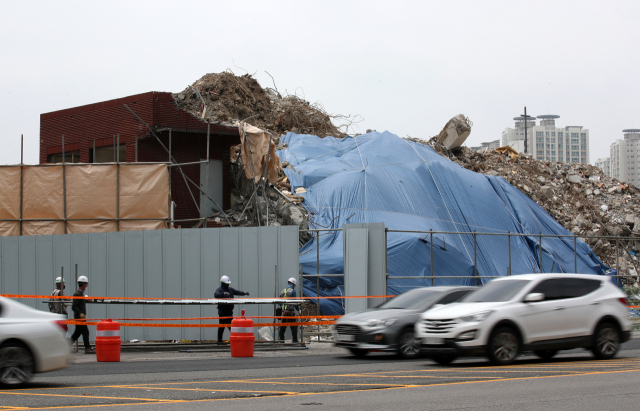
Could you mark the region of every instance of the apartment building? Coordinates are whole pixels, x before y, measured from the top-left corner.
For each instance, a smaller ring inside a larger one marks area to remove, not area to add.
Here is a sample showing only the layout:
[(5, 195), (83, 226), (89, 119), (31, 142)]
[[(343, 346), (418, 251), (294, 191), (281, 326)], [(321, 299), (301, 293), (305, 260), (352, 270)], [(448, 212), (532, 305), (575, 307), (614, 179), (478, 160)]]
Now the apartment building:
[(616, 140), (610, 147), (610, 158), (611, 172), (610, 176), (636, 186), (640, 186), (640, 129), (626, 129), (621, 131), (623, 132), (623, 139)]

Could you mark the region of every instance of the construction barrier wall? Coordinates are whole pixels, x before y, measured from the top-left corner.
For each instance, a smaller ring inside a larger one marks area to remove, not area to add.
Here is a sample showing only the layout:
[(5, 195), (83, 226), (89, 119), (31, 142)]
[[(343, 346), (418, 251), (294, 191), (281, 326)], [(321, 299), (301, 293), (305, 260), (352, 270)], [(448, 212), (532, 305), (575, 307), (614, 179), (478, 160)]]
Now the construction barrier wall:
[(0, 236), (43, 235), (159, 229), (166, 228), (169, 217), (169, 174), (166, 164), (140, 164), (103, 163), (97, 164), (33, 165), (0, 166)]
[[(299, 276), (298, 253), (298, 226), (276, 227), (216, 228), (159, 230), (80, 234), (0, 237), (0, 294), (49, 295), (54, 288), (54, 282), (63, 268), (66, 285), (65, 295), (71, 295), (75, 290), (75, 264), (79, 275), (88, 275), (89, 285), (86, 294), (95, 297), (135, 297), (158, 298), (213, 298), (221, 276), (226, 274), (231, 280), (231, 287), (250, 292), (251, 297), (275, 297), (286, 287), (287, 278)], [(88, 303), (87, 318), (185, 318), (217, 316), (217, 306), (104, 305)], [(149, 328), (123, 327), (123, 340), (216, 340), (218, 328)], [(273, 305), (236, 305), (234, 312), (237, 316), (245, 308), (247, 315), (262, 316), (274, 315)], [(18, 301), (41, 310), (48, 310), (48, 306), (39, 299), (18, 299)], [(91, 339), (95, 339), (95, 328), (90, 326)], [(67, 307), (69, 317), (73, 318), (71, 307)], [(199, 321), (183, 321), (184, 324), (195, 324)], [(225, 339), (230, 335), (227, 329)], [(203, 321), (211, 323), (218, 320)]]

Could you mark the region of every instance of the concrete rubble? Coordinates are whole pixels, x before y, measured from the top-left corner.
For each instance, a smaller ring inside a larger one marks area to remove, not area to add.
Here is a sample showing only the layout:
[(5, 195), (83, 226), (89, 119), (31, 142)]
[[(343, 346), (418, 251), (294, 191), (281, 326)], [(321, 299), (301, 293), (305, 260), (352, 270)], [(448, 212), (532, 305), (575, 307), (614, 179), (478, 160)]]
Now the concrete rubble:
[(237, 76), (228, 72), (206, 74), (181, 92), (173, 94), (177, 106), (204, 120), (235, 127), (243, 120), (248, 119), (246, 128), (255, 126), (266, 132), (270, 141), (263, 143), (271, 146), (272, 159), (259, 159), (269, 167), (268, 176), (249, 170), (245, 142), (240, 128), (242, 144), (231, 148), (231, 174), (235, 186), (232, 190), (232, 209), (210, 215), (210, 222), (214, 225), (233, 227), (295, 225), (300, 227), (300, 245), (305, 243), (312, 238), (309, 232), (309, 215), (303, 205), (304, 197), (297, 195), (305, 192), (299, 189), (294, 194), (282, 168), (296, 169), (286, 161), (280, 165), (274, 150), (287, 149), (286, 144), (279, 144), (280, 136), (291, 131), (300, 134), (311, 134), (321, 137), (331, 136), (341, 138), (347, 136), (346, 132), (359, 116), (329, 115), (319, 103), (312, 104), (296, 95), (281, 95), (277, 89), (264, 88), (250, 75)]
[[(640, 249), (640, 198), (638, 189), (607, 176), (600, 170), (592, 165), (559, 163), (535, 160), (522, 154), (514, 156), (510, 150), (497, 150), (480, 154), (464, 146), (452, 150), (439, 143), (439, 136), (427, 141), (413, 138), (409, 140), (431, 146), (440, 154), (467, 169), (487, 175), (502, 177), (542, 207), (565, 228), (586, 242), (606, 265), (615, 269), (618, 263), (620, 274), (636, 276), (635, 282), (637, 287), (638, 261), (637, 254)], [(621, 236), (621, 240), (617, 242), (618, 251), (616, 257), (616, 240), (587, 238), (583, 236)]]
[[(618, 267), (621, 274), (638, 275), (638, 260), (636, 254), (640, 248), (640, 200), (637, 189), (608, 177), (600, 170), (590, 165), (557, 163), (533, 160), (530, 156), (519, 154), (509, 147), (502, 147), (490, 152), (478, 153), (462, 145), (471, 132), (472, 122), (461, 114), (450, 119), (438, 135), (428, 140), (406, 137), (412, 141), (429, 145), (439, 153), (465, 168), (483, 174), (503, 177), (541, 206), (565, 228), (588, 243), (604, 263), (613, 268)], [(237, 125), (237, 120), (250, 119), (249, 123), (267, 132), (276, 150), (287, 149), (286, 144), (280, 144), (279, 137), (289, 131), (324, 136), (345, 137), (354, 117), (329, 115), (320, 104), (311, 104), (297, 96), (282, 96), (276, 89), (262, 88), (251, 75), (237, 76), (230, 72), (207, 74), (181, 92), (174, 94), (177, 106), (201, 118), (232, 126)], [(309, 215), (304, 206), (303, 188), (293, 192), (283, 169), (296, 169), (286, 161), (278, 165), (274, 176), (246, 178), (241, 145), (232, 148), (232, 178), (235, 184), (232, 194), (232, 208), (210, 216), (214, 223), (233, 226), (298, 225), (301, 231), (300, 244), (306, 243), (312, 237), (306, 231), (309, 227)], [(621, 236), (623, 241), (586, 238), (584, 236)], [(342, 126), (335, 125), (334, 121), (344, 121)]]

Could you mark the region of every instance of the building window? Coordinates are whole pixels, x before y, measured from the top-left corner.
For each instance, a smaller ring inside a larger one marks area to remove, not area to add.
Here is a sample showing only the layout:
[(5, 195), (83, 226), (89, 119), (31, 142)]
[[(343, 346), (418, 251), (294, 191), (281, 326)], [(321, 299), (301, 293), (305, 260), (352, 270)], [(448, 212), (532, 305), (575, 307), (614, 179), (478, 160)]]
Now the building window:
[(543, 156), (543, 151), (537, 151), (537, 156)]
[(538, 144), (537, 143), (536, 148), (540, 150), (541, 148), (543, 151), (544, 147), (544, 144)]
[(95, 149), (95, 154), (93, 149), (90, 149), (90, 163), (107, 163), (120, 161), (121, 162), (126, 162), (126, 144), (121, 144), (119, 148), (119, 160), (118, 157), (118, 150), (113, 146), (99, 147)]
[(552, 143), (551, 145), (551, 149), (555, 149), (555, 144)]
[(574, 137), (577, 138), (578, 137), (578, 133), (571, 133), (571, 137), (574, 138)]
[[(64, 159), (64, 163), (80, 163), (80, 151), (73, 152), (65, 152)], [(62, 153), (57, 154), (53, 154), (48, 156), (48, 163), (63, 163), (63, 158)]]
[(547, 137), (546, 140), (547, 143), (550, 143), (550, 138)]
[(582, 138), (586, 138), (586, 133), (580, 133), (580, 137)]
[(537, 131), (536, 133), (536, 137), (544, 137), (544, 133), (540, 131)]
[(558, 137), (563, 137), (563, 132), (558, 132)]
[(537, 140), (535, 140), (539, 143), (544, 143), (544, 138), (537, 138)]
[[(548, 138), (550, 134), (547, 130), (546, 135)], [(548, 158), (547, 157), (547, 159), (548, 159)]]
[(546, 144), (546, 149), (549, 150), (550, 148), (550, 144)]
[(555, 137), (555, 132), (551, 132), (551, 136), (554, 137)]
[(555, 151), (551, 151), (551, 155), (554, 156), (556, 155), (556, 152)]

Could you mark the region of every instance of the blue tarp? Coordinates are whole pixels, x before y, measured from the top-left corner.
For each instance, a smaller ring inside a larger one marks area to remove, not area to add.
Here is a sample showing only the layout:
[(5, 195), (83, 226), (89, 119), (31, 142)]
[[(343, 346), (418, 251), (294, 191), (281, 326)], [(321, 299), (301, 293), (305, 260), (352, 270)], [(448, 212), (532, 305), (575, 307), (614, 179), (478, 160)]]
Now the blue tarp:
[[(341, 228), (344, 223), (384, 222), (390, 230), (469, 232), (529, 234), (522, 237), (511, 237), (511, 275), (538, 272), (574, 272), (574, 238), (544, 238), (542, 244), (542, 268), (540, 264), (539, 232), (545, 235), (571, 235), (541, 207), (501, 177), (487, 176), (467, 170), (438, 154), (428, 146), (408, 141), (388, 132), (372, 132), (361, 136), (341, 139), (289, 133), (280, 140), (289, 147), (277, 152), (281, 160), (292, 164), (296, 170), (284, 169), (293, 189), (304, 187), (304, 205), (310, 214), (310, 228)], [(507, 236), (476, 236), (477, 247), (474, 255), (474, 236), (469, 234), (435, 234), (431, 246), (429, 234), (388, 233), (388, 294), (402, 293), (412, 287), (432, 285), (430, 279), (393, 279), (394, 276), (431, 276), (430, 252), (433, 246), (433, 271), (436, 276), (449, 277), (474, 275), (476, 268), (479, 276), (506, 276), (509, 260)], [(320, 273), (343, 273), (343, 248), (341, 231), (320, 235)], [(577, 269), (579, 273), (604, 274), (608, 269), (584, 242), (577, 241)], [(299, 251), (304, 273), (316, 274), (316, 241), (314, 238)], [(321, 296), (344, 295), (343, 281), (339, 276), (320, 280)], [(321, 300), (322, 314), (343, 314), (342, 300)], [(441, 278), (434, 281), (434, 285), (452, 285), (475, 284), (475, 279)], [(316, 281), (304, 280), (304, 295), (316, 295)]]

